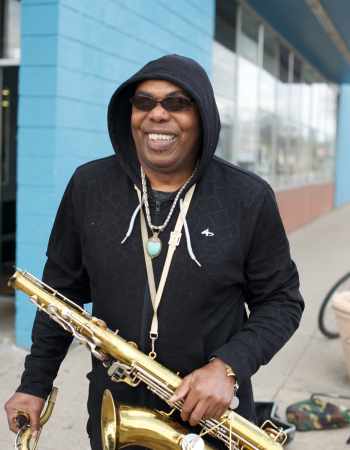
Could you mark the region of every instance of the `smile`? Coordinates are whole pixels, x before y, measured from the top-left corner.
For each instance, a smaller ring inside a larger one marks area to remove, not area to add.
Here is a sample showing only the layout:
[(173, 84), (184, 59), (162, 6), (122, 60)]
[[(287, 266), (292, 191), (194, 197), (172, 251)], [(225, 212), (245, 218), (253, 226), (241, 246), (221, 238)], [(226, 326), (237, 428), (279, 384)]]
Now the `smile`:
[(171, 142), (175, 140), (176, 136), (174, 134), (170, 134), (152, 133), (148, 133), (148, 137), (150, 141), (157, 142), (155, 141)]

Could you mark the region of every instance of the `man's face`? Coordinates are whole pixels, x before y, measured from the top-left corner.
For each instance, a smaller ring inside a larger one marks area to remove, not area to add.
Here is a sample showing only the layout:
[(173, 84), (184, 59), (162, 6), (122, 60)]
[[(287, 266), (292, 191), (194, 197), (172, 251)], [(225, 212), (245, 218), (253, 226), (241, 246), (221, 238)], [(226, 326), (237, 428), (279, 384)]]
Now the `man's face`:
[[(151, 111), (143, 111), (134, 106), (132, 107), (131, 122), (131, 128), (138, 158), (144, 169), (154, 172), (181, 174), (187, 175), (192, 172), (198, 155), (200, 139), (200, 118), (196, 107), (193, 102), (186, 108), (180, 111), (172, 112), (166, 110), (159, 102)], [(147, 80), (138, 85), (134, 95), (138, 94), (148, 96), (157, 100), (162, 100), (170, 96), (179, 96), (189, 98), (185, 91), (171, 82), (160, 80)]]

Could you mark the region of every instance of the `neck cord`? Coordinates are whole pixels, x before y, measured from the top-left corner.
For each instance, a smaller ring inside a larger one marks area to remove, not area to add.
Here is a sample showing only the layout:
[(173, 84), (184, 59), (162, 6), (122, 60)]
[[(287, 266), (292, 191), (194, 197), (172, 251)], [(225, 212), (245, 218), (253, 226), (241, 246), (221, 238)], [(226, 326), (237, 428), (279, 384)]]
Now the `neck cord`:
[(144, 171), (141, 165), (142, 194), (142, 200), (145, 208), (147, 223), (149, 227), (153, 234), (148, 240), (147, 245), (147, 251), (150, 257), (153, 258), (159, 255), (162, 247), (162, 243), (158, 236), (160, 232), (164, 230), (168, 224), (171, 218), (177, 203), (181, 195), (192, 179), (197, 169), (197, 164), (194, 170), (191, 175), (182, 186), (177, 193), (174, 199), (169, 212), (165, 220), (162, 225), (157, 226), (152, 224), (151, 219), (146, 179)]
[[(180, 202), (181, 208), (174, 230), (170, 234), (168, 246), (168, 250), (161, 275), (158, 287), (157, 289), (156, 286), (152, 262), (147, 248), (148, 242), (148, 233), (145, 219), (142, 208), (140, 212), (141, 220), (141, 231), (148, 282), (151, 301), (153, 308), (153, 316), (149, 335), (151, 343), (151, 351), (148, 355), (154, 359), (157, 355), (155, 351), (155, 343), (158, 338), (158, 316), (157, 312), (160, 304), (163, 292), (173, 256), (176, 249), (180, 242), (182, 233), (181, 232), (182, 228), (186, 222), (186, 215), (188, 211), (195, 188), (194, 184), (187, 192), (183, 201)], [(139, 198), (140, 203), (141, 201), (141, 194), (135, 185)]]

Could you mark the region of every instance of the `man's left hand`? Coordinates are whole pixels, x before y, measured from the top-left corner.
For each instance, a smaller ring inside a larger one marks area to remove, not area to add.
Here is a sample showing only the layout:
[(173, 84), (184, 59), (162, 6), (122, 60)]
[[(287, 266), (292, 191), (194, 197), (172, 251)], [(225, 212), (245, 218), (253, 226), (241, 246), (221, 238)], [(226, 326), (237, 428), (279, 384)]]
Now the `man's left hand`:
[(181, 412), (181, 419), (189, 422), (191, 426), (196, 426), (203, 418), (208, 419), (210, 418), (219, 419), (228, 408), (232, 399), (234, 387), (235, 378), (227, 375), (225, 363), (216, 357), (215, 359), (203, 367), (192, 372), (183, 379), (181, 384), (169, 400), (173, 403), (182, 399), (184, 402)]

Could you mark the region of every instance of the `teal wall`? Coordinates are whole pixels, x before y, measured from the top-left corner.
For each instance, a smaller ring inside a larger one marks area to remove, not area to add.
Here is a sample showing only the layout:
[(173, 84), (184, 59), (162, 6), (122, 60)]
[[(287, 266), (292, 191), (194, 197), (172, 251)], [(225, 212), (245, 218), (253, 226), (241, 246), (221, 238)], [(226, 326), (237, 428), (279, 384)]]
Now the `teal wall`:
[(335, 201), (335, 206), (341, 206), (350, 202), (350, 136), (350, 84), (344, 84), (340, 86), (339, 108), (338, 113), (336, 157), (336, 178)]
[[(148, 61), (168, 53), (177, 53), (196, 58), (211, 73), (215, 10), (215, 0), (179, 0), (172, 2), (165, 0), (100, 0), (96, 1), (76, 0), (22, 0), (22, 58), (20, 70), (19, 125), (18, 139), (17, 248), (17, 266), (31, 272), (40, 278), (45, 260), (46, 246), (56, 210), (68, 180), (77, 166), (89, 160), (112, 154), (106, 127), (106, 111), (109, 98), (118, 85)], [(30, 346), (30, 332), (36, 308), (21, 294), (17, 292), (16, 303), (16, 337), (18, 345), (26, 347)]]

